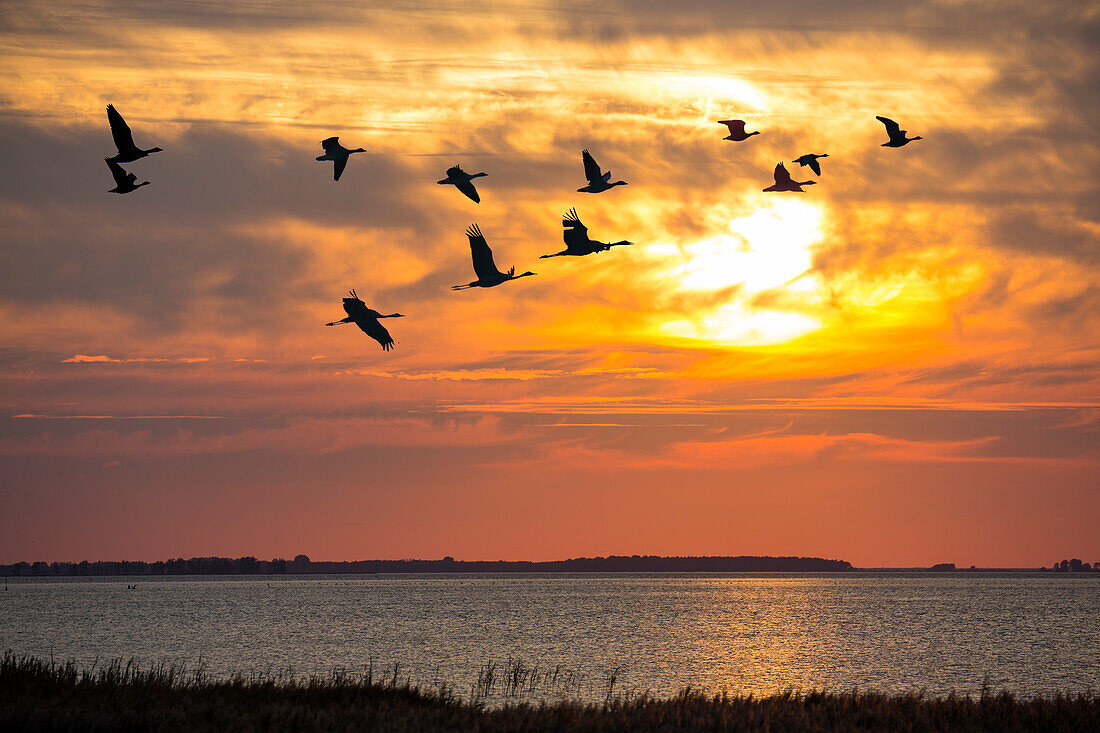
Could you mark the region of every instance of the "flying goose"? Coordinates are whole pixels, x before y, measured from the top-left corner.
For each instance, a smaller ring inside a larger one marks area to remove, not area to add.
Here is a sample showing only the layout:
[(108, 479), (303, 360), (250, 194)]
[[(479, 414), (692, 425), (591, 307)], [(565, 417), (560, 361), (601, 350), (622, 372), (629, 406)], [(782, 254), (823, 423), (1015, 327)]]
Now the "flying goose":
[(476, 287), (494, 287), (504, 282), (537, 274), (529, 271), (519, 275), (515, 275), (515, 267), (510, 268), (507, 273), (501, 273), (497, 268), (494, 261), (492, 252), (476, 223), (466, 230), (470, 245), (473, 267), (478, 279), (465, 285), (458, 285), (452, 286), (452, 290), (461, 290)]
[(813, 185), (817, 183), (814, 181), (799, 182), (792, 179), (782, 162), (776, 165), (773, 176), (776, 183), (762, 190), (765, 192), (788, 191), (793, 192), (803, 192), (802, 186), (807, 185)]
[(393, 350), (395, 342), (385, 327), (378, 322), (382, 318), (405, 317), (401, 313), (396, 313), (385, 315), (367, 307), (363, 301), (358, 298), (355, 290), (349, 290), (350, 297), (343, 298), (343, 308), (348, 315), (344, 319), (324, 324), (330, 326), (348, 323), (354, 323), (365, 333), (380, 344), (383, 351)]
[(322, 141), (321, 144), (326, 154), (316, 157), (317, 161), (334, 161), (334, 181), (338, 181), (348, 161), (350, 154), (355, 153), (362, 153), (367, 151), (361, 148), (350, 150), (345, 148), (339, 144), (339, 138), (334, 136)]
[(129, 193), (144, 185), (149, 185), (150, 181), (145, 181), (141, 183), (136, 183), (137, 178), (135, 174), (127, 172), (111, 158), (104, 158), (116, 183), (116, 187), (107, 191), (112, 193), (123, 194)]
[(109, 159), (116, 163), (126, 163), (135, 161), (147, 156), (152, 153), (161, 152), (162, 148), (156, 147), (146, 150), (138, 149), (133, 140), (132, 131), (123, 118), (117, 111), (112, 104), (108, 104), (106, 109), (113, 139), (118, 151), (117, 155)]
[(461, 192), (476, 203), (480, 203), (480, 197), (475, 187), (472, 182), (473, 178), (487, 176), (484, 172), (469, 174), (462, 170), (460, 166), (457, 164), (446, 170), (447, 178), (436, 182), (441, 185), (453, 185)]
[(816, 175), (821, 176), (821, 171), (818, 159), (826, 157), (829, 157), (828, 154), (805, 154), (791, 161), (798, 163), (803, 167), (808, 166)]
[(915, 140), (920, 140), (924, 138), (918, 136), (910, 138), (906, 138), (907, 130), (901, 130), (899, 124), (892, 119), (881, 116), (876, 116), (876, 119), (883, 123), (890, 138), (888, 142), (882, 144), (883, 147), (892, 147), (896, 148), (901, 147)]
[(628, 184), (624, 181), (610, 182), (611, 172), (602, 173), (600, 168), (587, 149), (582, 150), (582, 158), (585, 171), (585, 175), (588, 180), (588, 185), (578, 189), (578, 192), (601, 193), (615, 186)]
[(747, 134), (745, 130), (746, 122), (742, 120), (721, 120), (717, 122), (728, 127), (730, 134), (722, 139), (740, 142), (745, 140), (754, 135), (761, 134), (758, 130)]
[(588, 230), (581, 221), (573, 207), (563, 218), (562, 224), (564, 228), (563, 237), (566, 244), (566, 249), (558, 253), (539, 256), (542, 258), (548, 258), (560, 256), (582, 256), (597, 252), (609, 250), (612, 246), (629, 245), (634, 243), (625, 240), (612, 243), (605, 243), (589, 239)]

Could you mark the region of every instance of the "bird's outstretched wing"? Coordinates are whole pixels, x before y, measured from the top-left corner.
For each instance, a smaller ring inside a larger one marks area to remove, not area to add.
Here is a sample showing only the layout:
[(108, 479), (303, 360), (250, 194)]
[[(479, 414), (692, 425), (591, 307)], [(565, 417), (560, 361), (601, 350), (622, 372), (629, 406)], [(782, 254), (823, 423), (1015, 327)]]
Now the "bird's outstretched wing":
[(729, 128), (731, 134), (744, 134), (746, 125), (745, 121), (739, 120), (720, 120), (718, 124), (723, 124)]
[(460, 179), (455, 181), (454, 184), (458, 190), (476, 203), (480, 203), (480, 197), (473, 183), (469, 180), (464, 180)]
[(567, 252), (578, 254), (587, 254), (591, 251), (591, 243), (588, 236), (588, 230), (581, 221), (574, 208), (563, 216), (563, 239), (567, 247)]
[(337, 137), (331, 137), (322, 141), (321, 144), (326, 154), (331, 155), (334, 153), (339, 151), (340, 148), (338, 135)]
[(583, 229), (587, 232), (587, 229), (580, 220), (579, 216), (574, 208), (571, 208), (563, 217), (563, 226)]
[(784, 163), (778, 163), (773, 174), (775, 183), (778, 185), (788, 185), (792, 183), (792, 179), (790, 175), (783, 164)]
[(368, 318), (370, 314), (364, 302), (358, 299), (353, 300), (349, 299), (345, 299), (343, 306), (346, 313), (354, 319), (358, 320), (364, 318)]
[(899, 124), (891, 119), (881, 116), (876, 116), (876, 119), (883, 123), (886, 128), (888, 135), (893, 139), (901, 133)]
[(502, 275), (495, 264), (492, 252), (481, 232), (477, 224), (473, 224), (466, 231), (469, 241), (472, 258), (473, 268), (479, 280), (491, 280)]
[(123, 118), (117, 111), (112, 104), (108, 104), (106, 108), (113, 139), (117, 149), (121, 153), (136, 147), (134, 143), (131, 130)]
[(582, 152), (582, 158), (584, 166), (586, 179), (591, 183), (598, 183), (602, 177), (600, 167), (586, 148)]
[(350, 156), (344, 156), (334, 158), (334, 180), (338, 181), (347, 164), (348, 160)]
[(821, 175), (820, 165), (816, 157), (811, 157), (808, 162), (808, 165), (815, 174), (819, 176)]
[(377, 320), (377, 319), (369, 318), (362, 321), (355, 321), (361, 330), (379, 343), (384, 351), (388, 351), (394, 348), (394, 340), (385, 327)]
[(136, 176), (129, 174), (119, 165), (110, 159), (105, 157), (105, 160), (113, 176), (116, 186), (121, 187), (125, 185), (130, 177), (133, 177), (136, 181)]

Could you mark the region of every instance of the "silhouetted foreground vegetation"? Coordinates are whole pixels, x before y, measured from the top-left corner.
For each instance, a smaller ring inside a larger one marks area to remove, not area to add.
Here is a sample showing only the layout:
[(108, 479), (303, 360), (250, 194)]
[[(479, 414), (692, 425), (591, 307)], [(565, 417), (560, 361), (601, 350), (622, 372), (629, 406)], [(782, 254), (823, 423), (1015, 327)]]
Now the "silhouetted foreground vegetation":
[(568, 702), (545, 705), (511, 704), (494, 710), (461, 700), (446, 688), (426, 691), (401, 683), (396, 672), (386, 679), (339, 673), (320, 678), (297, 679), (283, 676), (240, 676), (220, 681), (165, 665), (143, 669), (116, 661), (85, 671), (73, 665), (7, 654), (0, 663), (0, 730), (378, 730), (385, 731), (430, 730), (526, 731), (549, 730), (611, 731), (678, 730), (826, 731), (843, 730), (938, 731), (1067, 731), (1100, 730), (1100, 698), (1093, 694), (1022, 699), (1005, 692), (972, 698), (953, 696), (937, 698), (908, 694), (789, 692), (766, 697), (708, 696), (688, 689), (669, 699), (611, 697), (602, 705)]

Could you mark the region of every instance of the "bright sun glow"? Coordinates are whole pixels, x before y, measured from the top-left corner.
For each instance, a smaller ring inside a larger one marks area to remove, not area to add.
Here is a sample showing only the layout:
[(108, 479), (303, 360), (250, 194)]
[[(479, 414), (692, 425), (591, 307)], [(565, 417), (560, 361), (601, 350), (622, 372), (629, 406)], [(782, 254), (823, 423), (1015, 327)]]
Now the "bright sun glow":
[(681, 95), (689, 97), (694, 96), (707, 99), (707, 119), (719, 114), (726, 114), (730, 99), (749, 105), (762, 113), (768, 110), (768, 97), (750, 83), (725, 77), (704, 76), (670, 75), (661, 80), (662, 88), (674, 90)]
[(693, 319), (666, 322), (661, 329), (670, 335), (743, 345), (776, 343), (791, 339), (820, 327), (817, 318), (788, 310), (762, 308), (751, 303), (753, 297), (764, 292), (795, 298), (795, 302), (811, 298), (818, 285), (816, 278), (806, 274), (811, 265), (813, 244), (822, 238), (822, 210), (802, 200), (776, 200), (750, 215), (730, 221), (729, 232), (682, 246), (666, 245), (651, 248), (652, 254), (679, 262), (662, 274), (677, 281), (679, 290), (686, 293), (706, 293), (737, 286), (729, 300), (698, 313)]

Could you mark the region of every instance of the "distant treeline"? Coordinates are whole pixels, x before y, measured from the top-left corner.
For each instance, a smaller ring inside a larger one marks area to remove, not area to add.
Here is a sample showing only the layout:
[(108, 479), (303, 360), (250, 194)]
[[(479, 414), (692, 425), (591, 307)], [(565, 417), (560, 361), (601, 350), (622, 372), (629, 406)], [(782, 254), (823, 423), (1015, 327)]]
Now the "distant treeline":
[(0, 565), (0, 575), (13, 576), (99, 576), (122, 575), (200, 575), (288, 573), (292, 562), (284, 559), (260, 560), (254, 557), (230, 558), (205, 557), (151, 562), (136, 561), (56, 562), (51, 563), (39, 562), (32, 563), (22, 562), (9, 565)]
[(810, 557), (776, 557), (760, 556), (714, 557), (613, 556), (541, 562), (517, 561), (458, 561), (449, 556), (439, 560), (375, 560), (332, 562), (314, 562), (304, 555), (299, 555), (292, 560), (276, 559), (268, 561), (249, 556), (236, 559), (213, 557), (178, 559), (148, 563), (139, 561), (55, 562), (18, 563), (0, 566), (0, 575), (15, 576), (195, 575), (313, 573), (483, 573), (544, 572), (765, 572), (854, 571), (850, 562)]
[[(1077, 558), (1069, 560), (1064, 559), (1052, 566), (1051, 570), (1058, 572), (1080, 572), (1100, 570), (1100, 562), (1092, 563), (1084, 562)], [(1045, 567), (1041, 570), (1048, 570)]]
[(517, 561), (457, 561), (450, 557), (439, 560), (381, 560), (346, 562), (309, 562), (311, 572), (344, 573), (466, 572), (471, 573), (516, 572), (769, 572), (792, 571), (846, 571), (854, 569), (849, 562), (807, 557), (778, 557), (756, 556), (721, 557), (673, 557), (632, 555), (569, 559), (543, 562)]

